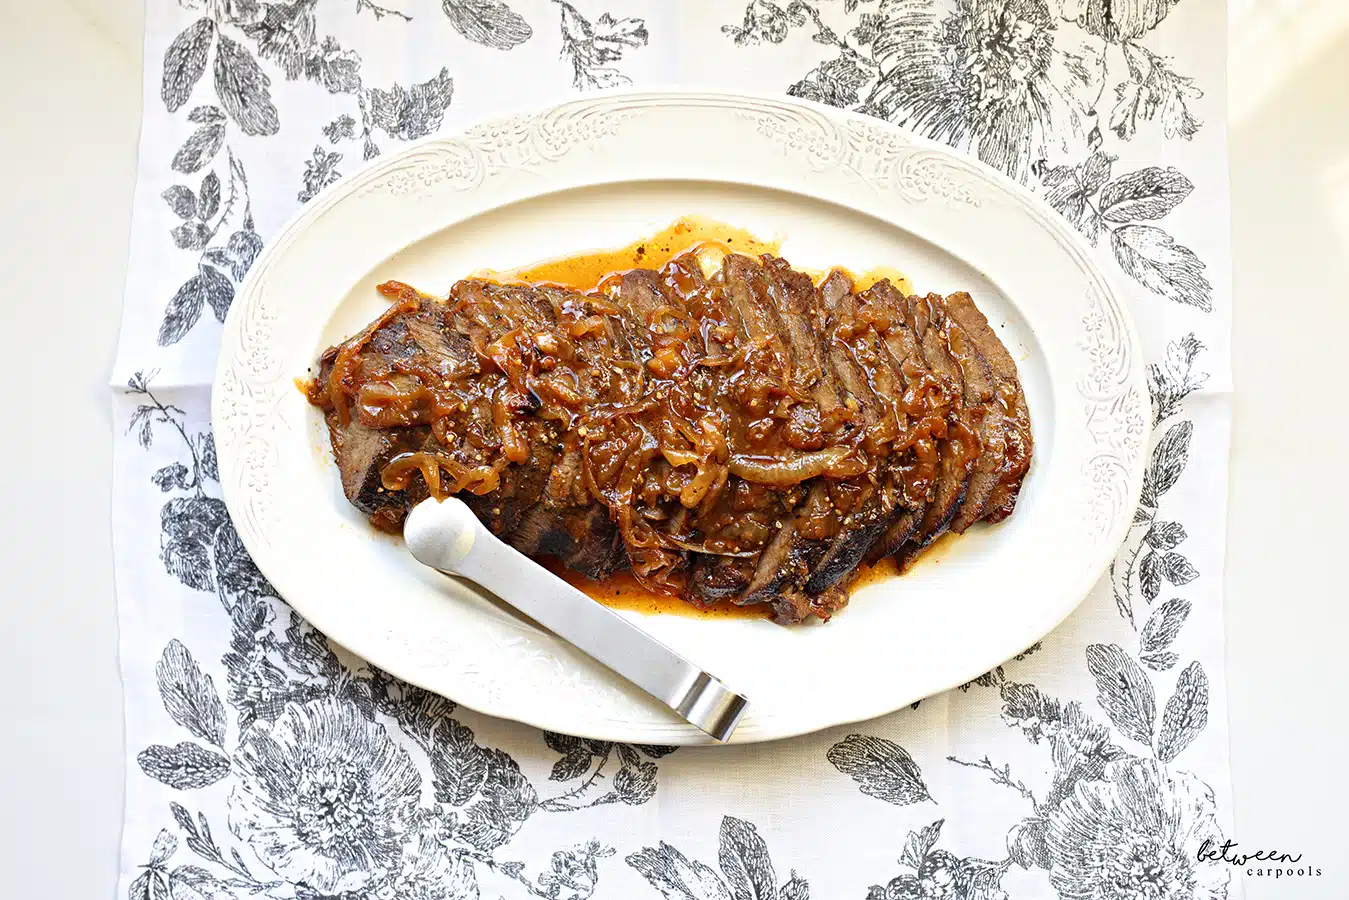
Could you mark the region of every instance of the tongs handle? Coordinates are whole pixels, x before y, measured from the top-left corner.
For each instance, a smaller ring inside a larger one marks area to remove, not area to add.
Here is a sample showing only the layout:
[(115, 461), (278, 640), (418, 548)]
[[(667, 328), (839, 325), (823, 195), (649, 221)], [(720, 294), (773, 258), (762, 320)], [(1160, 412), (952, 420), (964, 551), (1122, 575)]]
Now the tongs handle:
[(443, 501), (428, 499), (415, 506), (404, 523), (404, 539), (415, 559), (433, 568), (471, 580), (661, 701), (690, 723), (720, 741), (729, 740), (747, 707), (747, 700), (706, 671), (492, 535), (462, 501), (450, 497)]

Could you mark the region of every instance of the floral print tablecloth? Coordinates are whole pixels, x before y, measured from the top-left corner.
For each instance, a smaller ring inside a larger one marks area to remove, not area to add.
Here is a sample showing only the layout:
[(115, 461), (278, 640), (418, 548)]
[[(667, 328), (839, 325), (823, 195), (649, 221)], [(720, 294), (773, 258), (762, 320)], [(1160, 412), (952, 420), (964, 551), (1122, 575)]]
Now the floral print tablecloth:
[[(1197, 857), (1203, 842), (1231, 836), (1221, 603), (1228, 424), (1230, 302), (1223, 89), (1225, 12), (1222, 0), (291, 0), (148, 0), (144, 122), (125, 313), (113, 393), (117, 422), (115, 533), (128, 744), (127, 807), (119, 894), (132, 900), (253, 898), (677, 898), (681, 900), (1021, 898), (1224, 898), (1240, 893), (1234, 871)], [(263, 244), (296, 209), (357, 165), (417, 137), (599, 87), (675, 82), (785, 93), (880, 116), (955, 145), (1028, 185), (1081, 231), (1126, 290), (1149, 357), (1155, 433), (1141, 504), (1117, 562), (1076, 614), (1027, 653), (962, 687), (881, 719), (773, 745), (684, 750), (576, 739), (484, 717), (400, 681), (330, 644), (288, 608), (244, 552), (221, 501), (208, 406), (220, 322)]]

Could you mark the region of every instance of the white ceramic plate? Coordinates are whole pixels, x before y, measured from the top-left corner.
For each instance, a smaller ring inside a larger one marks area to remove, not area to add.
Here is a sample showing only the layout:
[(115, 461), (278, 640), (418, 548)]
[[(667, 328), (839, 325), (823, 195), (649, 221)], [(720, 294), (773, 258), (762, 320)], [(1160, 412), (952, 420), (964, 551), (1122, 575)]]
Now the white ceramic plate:
[(491, 597), (418, 566), (397, 540), (376, 533), (344, 499), (321, 420), (294, 385), (323, 348), (361, 328), (384, 307), (373, 285), (393, 277), (439, 293), (475, 268), (506, 268), (580, 251), (623, 245), (690, 213), (783, 239), (782, 255), (798, 267), (899, 268), (921, 292), (969, 290), (1017, 359), (1033, 420), (1036, 453), (1015, 515), (998, 527), (977, 526), (904, 577), (868, 585), (830, 624), (785, 628), (760, 620), (627, 615), (752, 699), (735, 741), (763, 741), (877, 716), (980, 675), (1035, 642), (1068, 615), (1100, 577), (1123, 536), (1141, 487), (1148, 398), (1137, 337), (1120, 298), (1069, 226), (1021, 187), (973, 160), (879, 121), (785, 98), (665, 91), (587, 96), (537, 114), (503, 119), (380, 158), (310, 202), (267, 248), (228, 315), (213, 401), (213, 420), (226, 502), (245, 546), (283, 597), (329, 637), (384, 669), (483, 712), (588, 737), (661, 744), (700, 743), (702, 735), (574, 649), (518, 618)]

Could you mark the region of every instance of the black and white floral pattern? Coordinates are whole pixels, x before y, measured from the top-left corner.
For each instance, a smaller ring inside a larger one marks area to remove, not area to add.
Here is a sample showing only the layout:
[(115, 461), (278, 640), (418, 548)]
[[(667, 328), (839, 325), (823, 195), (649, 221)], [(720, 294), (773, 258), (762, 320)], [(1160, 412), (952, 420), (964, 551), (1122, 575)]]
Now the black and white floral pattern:
[[(121, 585), (132, 756), (123, 891), (129, 900), (619, 898), (804, 900), (810, 896), (886, 900), (1228, 898), (1233, 872), (1196, 857), (1200, 844), (1228, 837), (1222, 719), (1209, 686), (1221, 667), (1215, 546), (1222, 522), (1193, 498), (1222, 492), (1221, 410), (1204, 391), (1223, 382), (1227, 339), (1217, 322), (1219, 256), (1192, 211), (1222, 189), (1220, 174), (1175, 149), (1220, 141), (1221, 121), (1200, 85), (1220, 74), (1169, 33), (1174, 3), (1145, 0), (687, 0), (678, 7), (681, 66), (713, 75), (746, 59), (789, 94), (882, 117), (963, 149), (1036, 190), (1134, 287), (1135, 314), (1147, 322), (1154, 433), (1142, 498), (1116, 564), (1071, 625), (954, 692), (846, 731), (722, 754), (591, 740), (495, 722), (398, 680), (336, 647), (290, 610), (246, 554), (218, 494), (219, 475), (203, 392), (185, 380), (176, 356), (132, 361), (120, 402), (128, 443), (119, 452), (119, 473), (136, 472), (122, 514), (152, 526), (152, 537), (118, 554), (120, 570), (140, 573), (134, 592)], [(279, 215), (310, 201), (343, 175), (398, 143), (434, 134), (484, 86), (475, 69), (502, 59), (556, 88), (580, 91), (631, 84), (635, 64), (677, 41), (668, 7), (646, 0), (152, 0), (149, 10), (165, 40), (148, 54), (149, 104), (174, 135), (143, 142), (144, 175), (155, 185), (156, 261), (170, 263), (157, 294), (127, 300), (155, 306), (150, 345), (210, 355), (208, 318), (223, 319)], [(385, 57), (434, 31), (440, 50), (391, 69)], [(821, 829), (845, 829), (846, 841), (821, 842)], [(1221, 5), (1208, 2), (1208, 24), (1221, 28)]]
[[(276, 81), (303, 81), (317, 90), (349, 99), (345, 110), (320, 130), (332, 150), (318, 143), (304, 164), (297, 199), (306, 203), (343, 174), (337, 166), (347, 157), (363, 162), (381, 154), (381, 136), (404, 142), (436, 133), (454, 96), (455, 81), (445, 66), (412, 84), (366, 85), (360, 55), (323, 31), (319, 0), (202, 2), (183, 1), (183, 7), (202, 13), (175, 37), (164, 52), (160, 96), (166, 110), (198, 125), (172, 156), (171, 169), (185, 176), (205, 171), (199, 186), (177, 183), (164, 192), (164, 200), (182, 221), (170, 233), (175, 247), (200, 254), (199, 268), (167, 304), (157, 342), (165, 347), (179, 342), (197, 323), (207, 305), (221, 322), (237, 288), (259, 250), (244, 255), (230, 250), (231, 244), (262, 245), (250, 210), (247, 175), (233, 148), (245, 138), (277, 136), (283, 125), (274, 97)], [(618, 66), (628, 51), (645, 46), (649, 38), (644, 19), (602, 12), (589, 19), (571, 3), (553, 0), (562, 36), (562, 55), (569, 63), (577, 89), (619, 86), (631, 82)], [(520, 14), (499, 0), (442, 0), (441, 13), (463, 38), (485, 47), (510, 51), (530, 40), (534, 29)], [(388, 17), (411, 24), (408, 12), (357, 0), (357, 11), (369, 11), (377, 21)], [(186, 110), (192, 99), (203, 104)]]
[[(784, 4), (753, 0), (745, 6), (742, 22), (725, 25), (723, 32), (738, 45), (783, 44), (793, 29), (810, 29), (812, 41), (829, 49), (828, 57), (784, 89), (790, 94), (884, 118), (965, 150), (1037, 191), (1093, 243), (1107, 239), (1120, 270), (1161, 297), (1207, 311), (1212, 308), (1212, 288), (1199, 257), (1156, 223), (1187, 198), (1194, 185), (1177, 168), (1153, 166), (1112, 175), (1112, 169), (1141, 129), (1158, 129), (1166, 139), (1190, 140), (1202, 125), (1189, 108), (1203, 94), (1192, 79), (1174, 72), (1171, 62), (1144, 46), (1150, 32), (1165, 19), (1173, 4), (1148, 0), (1074, 3), (1046, 0), (844, 0), (844, 18), (826, 17), (830, 4), (793, 0)], [(1104, 97), (1108, 86), (1118, 100), (1108, 109)]]

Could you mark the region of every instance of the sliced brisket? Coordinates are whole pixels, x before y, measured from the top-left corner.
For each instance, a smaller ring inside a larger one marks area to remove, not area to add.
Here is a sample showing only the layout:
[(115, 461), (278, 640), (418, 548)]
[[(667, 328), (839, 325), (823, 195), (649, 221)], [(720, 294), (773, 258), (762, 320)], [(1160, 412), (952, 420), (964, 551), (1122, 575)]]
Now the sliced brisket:
[(458, 493), (493, 532), (528, 556), (550, 556), (593, 579), (630, 567), (642, 582), (698, 603), (766, 604), (780, 623), (827, 617), (843, 606), (860, 563), (898, 552), (907, 561), (941, 532), (1009, 514), (1031, 455), (1029, 423), (1015, 364), (967, 295), (906, 297), (885, 280), (859, 293), (845, 274), (834, 271), (818, 286), (783, 260), (697, 252), (677, 258), (658, 272), (638, 269), (611, 276), (589, 295), (554, 286), (460, 280), (443, 302), (393, 282), (380, 288), (397, 303), (361, 334), (323, 354), (309, 398), (324, 409), (345, 496), (378, 526), (396, 532), (410, 507), (431, 494)]

